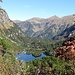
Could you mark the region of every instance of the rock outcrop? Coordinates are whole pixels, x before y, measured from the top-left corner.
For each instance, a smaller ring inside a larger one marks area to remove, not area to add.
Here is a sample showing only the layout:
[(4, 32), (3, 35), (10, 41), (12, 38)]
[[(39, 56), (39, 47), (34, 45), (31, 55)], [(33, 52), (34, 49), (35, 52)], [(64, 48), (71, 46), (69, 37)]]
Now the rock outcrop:
[(5, 10), (0, 7), (0, 29), (6, 29), (4, 28), (9, 29), (10, 27), (14, 27), (14, 23), (10, 20), (8, 15), (7, 14)]
[(23, 32), (17, 24), (16, 24), (11, 20), (10, 19), (6, 11), (0, 7), (0, 37), (2, 38), (6, 38), (6, 39), (11, 41), (12, 42), (17, 44), (18, 46), (18, 44), (23, 42), (22, 41), (20, 38), (24, 38), (25, 36)]

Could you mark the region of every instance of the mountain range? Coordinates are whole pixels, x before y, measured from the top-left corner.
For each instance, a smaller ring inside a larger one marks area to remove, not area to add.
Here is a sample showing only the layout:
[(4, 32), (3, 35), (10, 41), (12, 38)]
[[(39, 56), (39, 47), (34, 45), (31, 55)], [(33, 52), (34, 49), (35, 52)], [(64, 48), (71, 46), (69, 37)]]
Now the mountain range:
[(47, 18), (40, 18), (36, 17), (29, 19), (25, 21), (15, 20), (14, 21), (10, 20), (8, 15), (7, 14), (5, 10), (0, 7), (0, 36), (5, 37), (15, 42), (22, 43), (23, 45), (22, 39), (26, 38), (26, 36), (32, 37), (36, 37), (47, 38), (58, 40), (56, 39), (61, 39), (69, 37), (74, 34), (75, 34), (75, 22), (74, 24), (75, 18), (75, 14), (62, 17), (61, 18), (56, 16), (57, 15)]
[[(75, 14), (72, 15), (70, 15), (62, 17), (61, 18), (57, 16), (56, 15), (48, 18), (40, 18), (36, 17), (29, 19), (25, 21), (15, 20), (14, 21), (22, 30), (25, 34), (26, 35), (32, 37), (39, 37), (46, 38), (57, 39), (55, 38), (59, 35), (60, 36), (62, 32), (64, 33), (66, 29), (67, 32), (68, 27), (70, 30), (71, 25), (72, 27), (75, 20)], [(69, 33), (68, 35), (70, 35)]]

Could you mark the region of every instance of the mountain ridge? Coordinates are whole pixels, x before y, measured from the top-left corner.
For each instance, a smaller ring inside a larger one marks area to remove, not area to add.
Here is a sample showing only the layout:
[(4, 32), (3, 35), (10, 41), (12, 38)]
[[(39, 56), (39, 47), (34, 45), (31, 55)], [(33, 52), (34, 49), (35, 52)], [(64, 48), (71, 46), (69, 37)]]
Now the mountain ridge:
[(65, 30), (67, 28), (68, 28), (73, 25), (73, 23), (75, 20), (75, 14), (72, 14), (72, 15), (61, 17), (61, 18), (55, 15), (51, 17), (47, 18), (40, 18), (36, 17), (29, 19), (25, 21), (16, 22), (17, 25), (18, 23), (18, 26), (22, 29), (25, 34), (26, 35), (32, 37), (38, 37), (47, 38), (51, 38), (51, 39), (55, 36), (59, 34)]
[(19, 19), (13, 20), (13, 22), (18, 21), (23, 21), (21, 22), (26, 21), (33, 19), (44, 19), (55, 18), (61, 18), (59, 19), (70, 16), (75, 16), (75, 14), (71, 14), (69, 15), (65, 15), (61, 17), (60, 17), (56, 15), (51, 16), (46, 18), (38, 17), (33, 17), (25, 20), (21, 20)]
[[(12, 20), (11, 21), (6, 11), (3, 8), (0, 7), (0, 36), (1, 38), (11, 42), (10, 43), (12, 43), (15, 44), (16, 47), (18, 46), (18, 47), (21, 47), (21, 45), (23, 45), (25, 43), (23, 42), (24, 40), (22, 40), (23, 38), (25, 38), (25, 35), (21, 29), (16, 23), (14, 23)], [(22, 39), (21, 38), (22, 38)]]

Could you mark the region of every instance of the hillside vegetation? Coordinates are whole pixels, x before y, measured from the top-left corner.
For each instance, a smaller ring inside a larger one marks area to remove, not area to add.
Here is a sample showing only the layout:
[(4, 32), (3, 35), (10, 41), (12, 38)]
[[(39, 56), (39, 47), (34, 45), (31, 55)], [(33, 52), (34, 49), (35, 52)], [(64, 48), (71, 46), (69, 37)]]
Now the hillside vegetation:
[[(23, 30), (20, 29), (20, 27), (10, 20), (5, 10), (1, 8), (0, 9), (0, 75), (75, 75), (75, 63), (74, 61), (70, 62), (71, 61), (69, 57), (66, 60), (66, 57), (68, 57), (63, 54), (65, 54), (68, 52), (69, 54), (72, 53), (73, 57), (70, 58), (74, 60), (75, 60), (75, 54), (71, 52), (74, 51), (75, 51), (74, 46), (73, 49), (72, 51), (71, 47), (71, 45), (75, 45), (75, 36), (69, 38), (63, 42), (65, 40), (58, 40), (54, 41), (50, 39), (46, 38), (45, 39), (43, 38), (38, 38), (34, 37), (32, 38), (28, 36), (25, 35), (23, 31)], [(34, 55), (34, 56), (38, 56), (42, 53), (44, 53), (48, 55), (48, 56), (42, 58), (27, 62), (23, 61), (21, 61), (15, 58), (15, 55), (23, 51), (26, 50), (29, 55), (30, 53)], [(38, 21), (42, 21), (40, 18)], [(61, 58), (63, 55), (65, 57)], [(67, 49), (67, 47), (70, 48), (70, 49)], [(66, 46), (65, 48), (64, 50), (64, 46)], [(61, 49), (61, 50), (58, 49), (62, 48)], [(55, 18), (54, 16), (53, 19)]]

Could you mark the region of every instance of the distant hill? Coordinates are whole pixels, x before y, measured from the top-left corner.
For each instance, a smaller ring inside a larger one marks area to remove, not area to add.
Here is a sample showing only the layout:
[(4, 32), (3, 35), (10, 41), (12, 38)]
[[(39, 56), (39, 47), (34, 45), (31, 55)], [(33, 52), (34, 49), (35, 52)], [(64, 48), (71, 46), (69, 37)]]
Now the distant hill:
[(18, 23), (22, 21), (19, 20), (13, 20), (14, 23)]
[(17, 22), (15, 23), (19, 25), (19, 28), (20, 26), (23, 31), (27, 36), (36, 37), (48, 38), (52, 38), (58, 35), (59, 33), (60, 35), (62, 31), (63, 33), (65, 29), (68, 28), (73, 25), (73, 23), (75, 20), (75, 14), (66, 16), (60, 18), (57, 16), (56, 15), (45, 19), (46, 18), (41, 18), (35, 17), (31, 19), (25, 21)]

